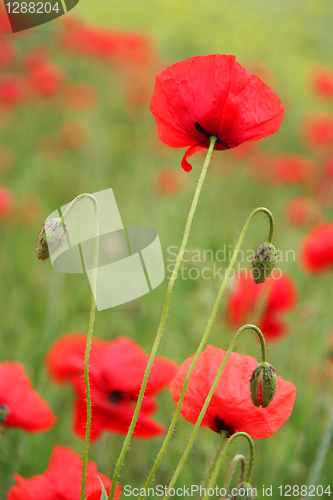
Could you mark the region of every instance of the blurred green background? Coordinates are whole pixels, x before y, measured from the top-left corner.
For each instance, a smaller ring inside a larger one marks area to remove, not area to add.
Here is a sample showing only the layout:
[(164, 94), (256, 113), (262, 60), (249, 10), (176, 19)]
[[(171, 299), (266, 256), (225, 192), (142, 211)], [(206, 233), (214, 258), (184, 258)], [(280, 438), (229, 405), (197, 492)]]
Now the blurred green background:
[[(259, 151), (303, 154), (321, 170), (322, 154), (308, 148), (302, 136), (302, 122), (309, 112), (333, 112), (333, 102), (322, 101), (310, 90), (309, 77), (316, 64), (332, 68), (333, 39), (332, 35), (333, 13), (331, 1), (279, 0), (236, 1), (134, 0), (114, 1), (82, 0), (70, 16), (97, 27), (148, 34), (159, 60), (145, 75), (148, 98), (138, 104), (130, 101), (125, 91), (129, 80), (122, 66), (88, 56), (74, 56), (58, 42), (64, 20), (60, 19), (15, 37), (17, 52), (14, 72), (22, 73), (24, 57), (36, 48), (43, 47), (54, 64), (63, 69), (69, 82), (90, 84), (98, 95), (97, 103), (83, 110), (72, 109), (58, 96), (53, 99), (31, 99), (14, 108), (1, 111), (0, 145), (14, 153), (11, 167), (0, 172), (2, 185), (11, 190), (15, 199), (14, 215), (0, 219), (0, 274), (1, 362), (9, 360), (23, 363), (36, 389), (46, 400), (58, 418), (57, 424), (47, 433), (28, 435), (19, 430), (6, 430), (0, 443), (0, 499), (5, 500), (14, 472), (30, 477), (46, 470), (53, 445), (60, 444), (81, 453), (82, 443), (71, 431), (73, 393), (71, 387), (57, 387), (44, 371), (44, 358), (54, 340), (70, 331), (87, 332), (90, 304), (90, 288), (86, 276), (56, 273), (49, 262), (38, 262), (33, 251), (37, 234), (48, 214), (81, 193), (113, 188), (124, 224), (152, 226), (158, 230), (165, 258), (169, 259), (168, 246), (179, 247), (185, 222), (203, 159), (202, 154), (192, 157), (193, 171), (187, 174), (181, 172), (180, 162), (184, 151), (170, 149), (158, 140), (154, 118), (149, 111), (149, 97), (153, 91), (154, 73), (177, 61), (193, 56), (217, 53), (234, 55), (245, 68), (257, 67), (269, 77), (268, 83), (280, 97), (285, 107), (284, 122), (279, 132), (257, 145)], [(318, 276), (307, 275), (300, 267), (298, 258), (300, 243), (312, 225), (294, 226), (285, 219), (286, 202), (296, 196), (313, 196), (313, 186), (253, 181), (249, 167), (249, 157), (239, 158), (231, 151), (215, 152), (194, 220), (189, 245), (190, 250), (217, 250), (229, 245), (233, 248), (244, 223), (252, 208), (263, 205), (272, 210), (277, 222), (275, 246), (283, 251), (294, 249), (298, 259), (281, 264), (281, 269), (294, 278), (299, 294), (298, 307), (288, 316), (289, 334), (278, 342), (269, 345), (269, 359), (282, 377), (296, 384), (297, 396), (293, 414), (285, 425), (271, 438), (256, 441), (256, 463), (252, 483), (261, 492), (262, 485), (273, 485), (274, 497), (278, 496), (278, 485), (306, 485), (332, 404), (332, 379), (314, 380), (311, 370), (326, 363), (328, 352), (326, 340), (332, 329), (332, 272)], [(193, 354), (204, 331), (219, 284), (218, 280), (177, 280), (159, 354), (180, 363)], [(155, 290), (130, 303), (96, 313), (94, 336), (110, 341), (120, 335), (130, 336), (149, 353), (159, 323), (167, 280)], [(149, 441), (133, 440), (120, 479), (122, 485), (142, 486), (163, 440), (159, 438)], [(179, 485), (197, 484), (203, 478), (219, 437), (208, 429), (201, 429), (186, 466), (178, 481)], [(183, 450), (192, 426), (180, 418), (175, 434), (156, 477), (156, 484), (167, 484)], [(97, 462), (100, 471), (111, 476), (124, 437), (106, 433), (90, 449), (90, 459)], [(226, 349), (234, 331), (226, 322), (224, 298), (209, 343)], [(268, 225), (263, 215), (251, 225), (243, 247), (244, 251), (256, 248), (266, 237)], [(162, 169), (172, 169), (179, 174), (181, 188), (169, 195), (155, 184)], [(174, 402), (166, 390), (158, 397), (159, 409), (155, 419), (167, 426), (171, 416)], [(67, 120), (75, 123), (73, 134), (61, 150), (55, 141), (40, 142), (45, 136), (54, 138)], [(331, 445), (318, 481), (325, 487), (333, 482), (333, 449)], [(259, 346), (249, 334), (241, 339), (236, 351), (259, 358)], [(221, 485), (230, 460), (238, 452), (247, 453), (246, 444), (236, 442), (229, 455), (219, 481)], [(323, 218), (333, 220), (333, 206), (319, 206)]]

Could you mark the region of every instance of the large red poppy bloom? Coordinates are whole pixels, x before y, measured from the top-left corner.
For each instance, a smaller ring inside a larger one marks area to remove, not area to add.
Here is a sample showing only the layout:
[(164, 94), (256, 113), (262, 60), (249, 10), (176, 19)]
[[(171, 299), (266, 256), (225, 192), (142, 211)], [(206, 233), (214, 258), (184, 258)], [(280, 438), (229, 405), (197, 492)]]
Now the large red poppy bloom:
[(275, 93), (256, 76), (252, 75), (237, 62), (235, 56), (225, 55), (212, 55), (191, 58), (173, 65), (157, 75), (154, 91), (151, 101), (150, 108), (155, 118), (160, 139), (169, 146), (177, 148), (188, 147), (182, 161), (182, 168), (186, 171), (193, 169), (186, 159), (197, 151), (209, 148), (209, 136), (217, 136), (215, 150), (223, 150), (235, 147), (247, 141), (255, 141), (275, 133), (281, 125), (284, 108)]
[[(43, 500), (46, 498), (49, 500), (76, 500), (80, 497), (82, 468), (82, 461), (80, 457), (70, 449), (58, 446), (56, 446), (53, 451), (48, 470), (42, 474), (35, 476), (29, 479), (25, 479), (17, 474), (13, 474), (17, 484), (10, 488), (8, 495), (8, 500)], [(109, 478), (103, 474), (98, 472), (96, 464), (89, 461), (87, 468), (87, 472), (85, 496), (90, 500), (100, 500), (101, 496), (101, 480), (108, 495), (111, 487), (111, 482)], [(115, 500), (119, 499), (121, 495), (119, 486), (117, 485), (114, 497)]]
[(255, 284), (251, 277), (244, 274), (239, 277), (235, 282), (235, 288), (229, 297), (227, 304), (227, 316), (228, 322), (236, 328), (241, 326), (246, 323), (255, 322), (262, 331), (266, 339), (280, 339), (287, 331), (287, 325), (281, 318), (281, 314), (291, 311), (295, 307), (297, 300), (297, 293), (295, 285), (292, 279), (285, 274), (278, 279), (271, 278), (259, 285)]
[[(92, 409), (91, 441), (97, 440), (102, 432), (107, 431), (126, 434), (131, 422), (148, 358), (144, 351), (131, 340), (124, 338), (120, 338), (112, 342), (108, 343), (98, 340), (93, 340), (89, 366)], [(85, 436), (86, 418), (86, 395), (83, 377), (84, 369), (84, 355), (86, 344), (86, 337), (82, 335), (69, 335), (54, 344), (47, 358), (47, 366), (52, 376), (59, 382), (70, 381), (73, 385), (76, 396), (74, 405), (75, 411), (74, 432), (81, 437)], [(134, 437), (141, 438), (152, 438), (164, 433), (164, 427), (152, 419), (151, 415), (156, 411), (157, 407), (154, 396), (168, 386), (177, 371), (177, 366), (167, 359), (157, 358), (154, 362), (134, 433)]]
[[(201, 424), (202, 427), (207, 427), (218, 433), (225, 430), (229, 436), (236, 432), (246, 432), (254, 439), (266, 438), (272, 435), (287, 421), (291, 414), (295, 399), (296, 389), (294, 385), (277, 376), (277, 390), (271, 403), (265, 408), (254, 406), (251, 399), (250, 390), (250, 378), (258, 363), (253, 357), (239, 354), (232, 352), (227, 362)], [(185, 419), (194, 424), (198, 417), (225, 355), (227, 351), (208, 345), (205, 351), (200, 355), (190, 379), (181, 410), (181, 414)], [(193, 356), (184, 361), (170, 387), (170, 391), (177, 405), (183, 384), (193, 358)]]
[(301, 263), (306, 270), (313, 273), (318, 273), (333, 269), (333, 223), (328, 222), (318, 226), (309, 233), (303, 242), (301, 253)]
[(17, 427), (29, 432), (35, 432), (44, 431), (50, 429), (57, 420), (43, 399), (32, 389), (32, 385), (25, 373), (23, 365), (12, 362), (7, 362), (0, 365), (0, 409), (4, 410), (6, 416), (2, 424), (6, 427)]

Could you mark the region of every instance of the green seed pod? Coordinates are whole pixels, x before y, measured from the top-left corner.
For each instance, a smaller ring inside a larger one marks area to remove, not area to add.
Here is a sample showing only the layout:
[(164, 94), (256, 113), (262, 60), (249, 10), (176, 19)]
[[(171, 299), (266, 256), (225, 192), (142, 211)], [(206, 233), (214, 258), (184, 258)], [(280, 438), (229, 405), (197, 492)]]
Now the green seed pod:
[(277, 387), (277, 377), (274, 368), (270, 364), (266, 363), (260, 363), (257, 367), (253, 372), (250, 379), (250, 386), (251, 398), (254, 405), (258, 407), (262, 406), (264, 408), (268, 406), (271, 402), (275, 394)]
[(243, 482), (244, 483), (240, 483), (237, 487), (233, 488), (232, 487), (231, 493), (227, 498), (227, 500), (255, 500), (257, 499), (256, 492), (257, 494), (256, 488), (253, 488), (249, 483)]
[(273, 244), (265, 242), (261, 244), (256, 250), (254, 256), (252, 264), (252, 273), (253, 279), (256, 284), (260, 284), (265, 282), (268, 279), (276, 265), (277, 257), (276, 249)]
[(53, 218), (48, 222), (44, 225), (37, 237), (35, 250), (37, 258), (42, 261), (47, 260), (50, 256), (52, 254), (58, 250), (66, 240), (66, 235), (60, 218)]

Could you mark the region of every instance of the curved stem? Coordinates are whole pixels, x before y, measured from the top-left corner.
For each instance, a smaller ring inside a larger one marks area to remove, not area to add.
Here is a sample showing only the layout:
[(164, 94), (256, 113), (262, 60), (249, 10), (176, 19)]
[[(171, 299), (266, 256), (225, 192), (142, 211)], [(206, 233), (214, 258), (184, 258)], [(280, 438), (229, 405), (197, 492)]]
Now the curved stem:
[(122, 447), (116, 466), (112, 480), (111, 490), (110, 491), (109, 500), (113, 499), (119, 474), (136, 424), (150, 373), (164, 329), (164, 325), (166, 320), (174, 284), (178, 276), (178, 271), (180, 267), (189, 236), (192, 222), (196, 209), (201, 191), (217, 138), (211, 136), (210, 144), (201, 173), (197, 185), (187, 220), (181, 245), (172, 274), (168, 284), (162, 315), (150, 356), (142, 382), (140, 391), (132, 420)]
[[(203, 349), (207, 341), (217, 313), (222, 297), (233, 269), (242, 244), (251, 222), (255, 215), (260, 212), (266, 213), (270, 221), (269, 242), (272, 239), (274, 231), (274, 218), (271, 212), (266, 207), (258, 207), (252, 211), (246, 221), (238, 240), (229, 265), (226, 271), (216, 299), (213, 308), (211, 315), (208, 321), (207, 326), (186, 376), (180, 396), (171, 422), (167, 433), (161, 448), (156, 458), (155, 462), (144, 487), (146, 492), (153, 479), (165, 452), (174, 430), (180, 411), (185, 395), (186, 390), (192, 373), (199, 356)], [(260, 339), (262, 347), (263, 358), (263, 362), (266, 362), (266, 354), (265, 343)], [(144, 500), (146, 496), (145, 494), (140, 496), (140, 500)]]
[[(333, 404), (332, 404), (330, 412), (325, 431), (319, 446), (315, 460), (314, 464), (313, 464), (309, 481), (308, 486), (312, 485), (317, 486), (318, 481), (323, 465), (324, 465), (326, 456), (329, 449), (330, 444), (333, 434)], [(309, 495), (306, 498), (308, 499), (312, 497)]]
[(220, 439), (213, 458), (211, 462), (210, 466), (207, 472), (203, 485), (204, 488), (206, 488), (210, 481), (212, 477), (213, 471), (214, 471), (223, 447), (225, 440), (227, 432), (222, 430)]
[(80, 500), (85, 500), (85, 495), (87, 468), (90, 435), (91, 425), (91, 400), (89, 380), (89, 359), (92, 341), (93, 329), (95, 318), (95, 303), (97, 280), (98, 257), (99, 249), (99, 236), (98, 213), (98, 206), (96, 198), (87, 192), (78, 196), (68, 205), (61, 218), (63, 223), (66, 217), (77, 201), (83, 198), (88, 198), (92, 200), (94, 204), (94, 214), (95, 236), (94, 254), (92, 278), (92, 291), (91, 308), (88, 328), (86, 350), (84, 364), (84, 374), (86, 395), (87, 407), (87, 421), (82, 460), (82, 474)]
[[(255, 453), (254, 443), (252, 439), (247, 433), (243, 432), (238, 432), (230, 437), (223, 450), (213, 473), (212, 478), (208, 486), (208, 489), (213, 488), (217, 478), (223, 461), (227, 452), (233, 441), (239, 437), (245, 437), (249, 443), (250, 449), (250, 460), (246, 477), (245, 482), (250, 484), (252, 473), (254, 463)], [(203, 500), (209, 499), (208, 490)]]
[[(169, 484), (169, 489), (173, 487), (184, 465), (195, 439), (200, 426), (215, 390), (225, 366), (240, 336), (245, 330), (250, 329), (254, 330), (258, 335), (261, 341), (265, 342), (263, 335), (259, 328), (254, 325), (246, 324), (239, 329), (234, 336), (224, 357), (207, 397), (192, 431), (190, 438), (183, 454), (180, 460)], [(168, 499), (170, 494), (164, 495), (164, 500)]]
[(237, 454), (233, 459), (230, 464), (230, 466), (228, 472), (226, 481), (224, 487), (225, 491), (228, 491), (230, 486), (231, 481), (235, 471), (238, 463), (240, 462), (241, 464), (241, 470), (239, 482), (244, 482), (245, 476), (246, 463), (246, 459), (244, 455), (240, 454)]

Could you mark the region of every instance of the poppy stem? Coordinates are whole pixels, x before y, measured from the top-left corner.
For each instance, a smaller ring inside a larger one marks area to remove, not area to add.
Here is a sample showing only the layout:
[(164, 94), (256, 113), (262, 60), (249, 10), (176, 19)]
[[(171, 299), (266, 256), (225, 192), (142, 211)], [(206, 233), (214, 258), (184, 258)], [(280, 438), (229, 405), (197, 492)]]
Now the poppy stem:
[[(229, 265), (226, 271), (216, 299), (213, 308), (211, 315), (208, 321), (206, 329), (187, 373), (176, 409), (161, 448), (156, 458), (155, 462), (144, 487), (146, 492), (152, 481), (158, 468), (173, 433), (180, 411), (185, 395), (186, 390), (192, 373), (200, 354), (203, 350), (206, 344), (212, 327), (225, 289), (227, 285), (233, 269), (242, 244), (251, 222), (255, 215), (260, 212), (266, 213), (270, 221), (269, 242), (272, 240), (275, 226), (274, 218), (271, 212), (266, 207), (258, 207), (251, 212), (245, 223), (238, 240)], [(260, 339), (262, 350), (263, 362), (266, 362), (266, 350), (264, 338), (260, 336), (259, 332), (256, 330)], [(146, 496), (145, 494), (140, 497), (140, 500), (144, 500)], [(168, 311), (168, 305), (165, 304), (165, 310)], [(174, 270), (175, 271), (178, 260), (177, 261)], [(177, 272), (179, 267), (178, 265)]]
[(174, 284), (178, 276), (178, 271), (180, 267), (189, 236), (192, 222), (197, 206), (200, 194), (206, 175), (212, 155), (217, 138), (213, 135), (210, 139), (210, 144), (198, 182), (194, 195), (192, 203), (186, 223), (183, 237), (179, 252), (168, 285), (160, 322), (142, 382), (140, 391), (132, 420), (122, 447), (116, 466), (112, 480), (111, 490), (110, 491), (109, 500), (113, 499), (119, 474), (136, 424), (146, 388), (149, 376), (163, 332), (165, 323), (167, 316)]
[[(207, 397), (195, 424), (186, 447), (174, 473), (169, 484), (168, 489), (170, 490), (174, 485), (184, 465), (190, 451), (192, 447), (200, 426), (220, 378), (226, 364), (240, 336), (245, 330), (250, 329), (254, 330), (259, 336), (261, 343), (263, 357), (266, 361), (266, 349), (262, 347), (265, 346), (264, 338), (259, 328), (254, 325), (246, 324), (239, 329), (234, 336), (224, 357)], [(163, 500), (169, 499), (169, 494), (165, 494)], [(247, 433), (241, 433), (242, 435)], [(234, 435), (230, 438), (231, 440)]]
[(254, 443), (251, 437), (247, 433), (243, 432), (237, 432), (229, 438), (220, 455), (219, 459), (217, 463), (210, 482), (207, 489), (206, 488), (206, 493), (203, 500), (207, 500), (209, 497), (208, 493), (210, 488), (213, 488), (217, 479), (221, 466), (227, 452), (231, 445), (233, 441), (239, 437), (245, 437), (249, 443), (250, 451), (250, 460), (245, 481), (245, 483), (250, 484), (254, 464), (255, 452)]
[(88, 328), (86, 350), (84, 364), (84, 374), (86, 394), (87, 410), (87, 418), (86, 431), (82, 459), (82, 475), (80, 500), (84, 500), (85, 496), (87, 469), (91, 422), (91, 400), (89, 380), (89, 360), (91, 348), (96, 305), (95, 301), (96, 293), (99, 244), (98, 204), (95, 196), (88, 193), (79, 195), (68, 205), (61, 218), (63, 224), (66, 217), (77, 201), (83, 198), (88, 198), (92, 200), (94, 205), (95, 244), (94, 247), (93, 268), (92, 277), (92, 289), (91, 308)]
[(240, 454), (237, 454), (233, 459), (230, 464), (230, 466), (228, 472), (226, 481), (224, 486), (224, 490), (228, 491), (230, 486), (231, 481), (235, 471), (238, 463), (240, 462), (241, 464), (241, 470), (240, 474), (239, 483), (244, 482), (245, 478), (246, 463), (246, 459), (244, 455)]

